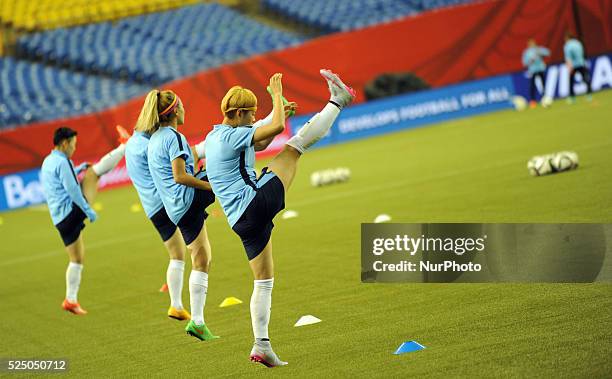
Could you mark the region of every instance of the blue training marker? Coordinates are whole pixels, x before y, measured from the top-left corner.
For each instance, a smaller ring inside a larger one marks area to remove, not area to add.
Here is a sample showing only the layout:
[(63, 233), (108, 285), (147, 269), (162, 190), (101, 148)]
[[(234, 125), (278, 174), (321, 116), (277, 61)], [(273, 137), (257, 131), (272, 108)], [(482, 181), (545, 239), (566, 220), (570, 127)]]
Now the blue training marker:
[(421, 350), (427, 348), (415, 341), (408, 341), (403, 343), (402, 343), (394, 353), (396, 355), (412, 352)]

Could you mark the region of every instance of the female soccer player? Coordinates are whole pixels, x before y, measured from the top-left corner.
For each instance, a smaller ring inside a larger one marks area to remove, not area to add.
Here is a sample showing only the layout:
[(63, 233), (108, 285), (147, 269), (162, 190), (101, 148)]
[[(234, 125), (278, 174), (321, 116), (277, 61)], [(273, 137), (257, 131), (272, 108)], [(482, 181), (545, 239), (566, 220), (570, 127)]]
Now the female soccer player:
[[(206, 213), (205, 208), (214, 202), (215, 198), (203, 171), (194, 176), (194, 157), (185, 137), (175, 129), (184, 123), (185, 110), (179, 98), (174, 92), (167, 90), (163, 91), (153, 90), (147, 95), (135, 129), (150, 136), (147, 148), (147, 162), (152, 181), (161, 200), (166, 213), (172, 225), (165, 224), (163, 236), (173, 237), (174, 231), (170, 232), (173, 224), (179, 229), (192, 257), (192, 269), (189, 280), (191, 315), (191, 319), (185, 329), (187, 333), (203, 341), (218, 338), (211, 333), (204, 321), (204, 309), (208, 285), (208, 274), (211, 257), (211, 249), (205, 225)], [(175, 263), (173, 276), (182, 276), (182, 264)], [(180, 288), (178, 279), (169, 281), (169, 286), (173, 286), (173, 292)]]
[(151, 221), (158, 232), (169, 254), (170, 259), (166, 274), (166, 281), (171, 303), (167, 313), (168, 317), (180, 320), (190, 320), (190, 314), (183, 308), (182, 295), (184, 268), (184, 256), (185, 244), (182, 236), (167, 215), (160, 196), (155, 187), (148, 165), (147, 152), (150, 135), (138, 129), (139, 125), (134, 131), (132, 136), (127, 142), (125, 155), (128, 174), (139, 196), (144, 212)]
[(257, 107), (257, 98), (250, 90), (237, 86), (231, 88), (221, 102), (221, 110), (224, 116), (222, 123), (214, 127), (205, 140), (208, 176), (212, 187), (219, 199), (232, 229), (239, 235), (245, 248), (254, 277), (254, 288), (250, 305), (252, 324), (255, 341), (250, 356), (251, 360), (271, 367), (288, 364), (279, 359), (273, 351), (269, 340), (268, 329), (271, 306), (271, 296), (274, 280), (271, 235), (274, 216), (284, 208), (284, 199), (294, 177), (298, 160), (303, 153), (327, 133), (342, 108), (351, 103), (355, 96), (354, 90), (343, 83), (337, 75), (328, 70), (320, 70), (327, 83), (332, 96), (329, 103), (303, 126), (296, 135), (289, 139), (283, 149), (270, 163), (257, 179), (254, 167), (255, 152), (266, 148), (275, 136), (281, 133), (285, 126), (285, 115), (283, 111), (281, 74), (273, 75), (270, 80), (270, 88), (273, 95), (273, 113), (272, 122), (264, 126), (252, 127)]
[[(66, 297), (62, 304), (62, 309), (77, 315), (83, 315), (87, 313), (78, 303), (77, 298), (83, 266), (84, 252), (84, 245), (81, 235), (81, 231), (85, 226), (84, 221), (87, 217), (92, 223), (96, 220), (97, 214), (90, 206), (97, 194), (99, 177), (112, 170), (119, 162), (124, 155), (125, 143), (130, 136), (122, 127), (118, 126), (119, 139), (120, 145), (92, 166), (86, 163), (80, 165), (75, 169), (70, 159), (76, 150), (77, 138), (77, 132), (69, 128), (63, 127), (59, 128), (55, 131), (53, 140), (54, 148), (44, 161), (41, 170), (41, 179), (52, 221), (58, 230), (63, 241), (69, 256), (69, 263), (66, 273)], [(77, 176), (82, 170), (86, 170), (82, 181), (78, 183)]]
[[(171, 303), (167, 313), (168, 317), (180, 320), (190, 320), (190, 315), (184, 308), (182, 301), (183, 278), (184, 272), (184, 257), (185, 243), (181, 234), (177, 231), (177, 227), (168, 217), (159, 194), (156, 189), (149, 170), (147, 154), (150, 135), (138, 128), (143, 128), (143, 123), (139, 123), (126, 145), (125, 157), (127, 170), (132, 182), (138, 193), (144, 211), (157, 230), (170, 256), (170, 261), (166, 273), (166, 281)], [(196, 162), (205, 157), (204, 140), (191, 149)], [(264, 124), (271, 122), (272, 112), (267, 118), (257, 122)]]

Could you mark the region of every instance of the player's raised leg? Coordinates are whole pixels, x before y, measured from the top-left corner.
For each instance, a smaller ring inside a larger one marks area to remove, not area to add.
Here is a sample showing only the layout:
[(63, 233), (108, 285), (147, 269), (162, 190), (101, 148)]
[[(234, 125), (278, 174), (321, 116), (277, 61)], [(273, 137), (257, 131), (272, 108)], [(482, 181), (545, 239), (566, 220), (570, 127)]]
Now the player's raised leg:
[(81, 183), (83, 194), (90, 204), (94, 202), (97, 195), (99, 178), (103, 175), (113, 170), (125, 155), (126, 142), (130, 138), (130, 134), (121, 126), (117, 125), (116, 129), (119, 136), (118, 139), (120, 145), (105, 155), (97, 162), (91, 166), (88, 167)]
[(350, 87), (343, 83), (337, 74), (335, 74), (329, 70), (323, 69), (320, 72), (327, 82), (331, 96), (329, 101), (323, 109), (312, 117), (293, 137), (289, 139), (281, 152), (272, 160), (268, 166), (269, 170), (275, 173), (282, 182), (286, 191), (288, 190), (294, 178), (299, 157), (309, 148), (325, 136), (342, 109), (351, 103), (355, 97), (355, 91)]

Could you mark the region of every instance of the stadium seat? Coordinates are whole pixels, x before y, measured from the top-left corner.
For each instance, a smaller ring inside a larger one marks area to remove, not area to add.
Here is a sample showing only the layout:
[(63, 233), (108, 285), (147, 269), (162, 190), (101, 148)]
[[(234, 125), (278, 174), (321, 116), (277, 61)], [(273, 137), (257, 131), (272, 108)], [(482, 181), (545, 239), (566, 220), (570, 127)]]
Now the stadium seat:
[(24, 57), (62, 64), (80, 70), (101, 73), (114, 77), (151, 85), (155, 85), (245, 57), (275, 49), (279, 49), (303, 42), (302, 38), (259, 23), (219, 4), (212, 3), (184, 7), (168, 11), (121, 19), (115, 23), (106, 22), (71, 28), (60, 28), (49, 31), (30, 34), (19, 38), (17, 45), (18, 53)]
[(201, 2), (197, 0), (107, 0), (101, 1), (79, 0), (2, 0), (0, 4), (0, 22), (5, 23), (26, 31), (43, 30), (80, 25), (92, 22), (112, 21), (125, 17), (138, 15), (156, 11), (172, 9)]
[(469, 2), (475, 0), (337, 0), (333, 1), (323, 0), (295, 0), (291, 1), (279, 0), (262, 0), (262, 6), (291, 20), (317, 29), (325, 33), (353, 30), (402, 18), (426, 10), (456, 5)]
[[(231, 9), (215, 3), (195, 5), (174, 9), (174, 3), (151, 1), (146, 5), (147, 11), (167, 10), (133, 17), (124, 17), (141, 12), (142, 0), (128, 0), (101, 2), (82, 9), (80, 0), (64, 0), (69, 11), (57, 9), (55, 0), (42, 0), (34, 6), (31, 2), (12, 1), (9, 11), (19, 8), (26, 14), (33, 8), (46, 11), (36, 13), (34, 23), (42, 22), (46, 25), (64, 25), (68, 17), (76, 17), (86, 22), (103, 19), (110, 13), (117, 14), (117, 21), (92, 23), (70, 28), (63, 27), (26, 34), (18, 39), (16, 49), (21, 61), (6, 57), (0, 60), (1, 93), (3, 97), (0, 101), (0, 128), (73, 116), (103, 109), (144, 93), (153, 86), (246, 57), (275, 49), (280, 49), (301, 43), (303, 38), (273, 28), (250, 19)], [(4, 2), (0, 10), (3, 18), (7, 12)], [(22, 23), (32, 22), (33, 18), (17, 20)]]
[(0, 59), (0, 129), (35, 122), (68, 117), (100, 110), (139, 95), (147, 91), (148, 87), (122, 81), (78, 73), (41, 64), (17, 60), (6, 57)]

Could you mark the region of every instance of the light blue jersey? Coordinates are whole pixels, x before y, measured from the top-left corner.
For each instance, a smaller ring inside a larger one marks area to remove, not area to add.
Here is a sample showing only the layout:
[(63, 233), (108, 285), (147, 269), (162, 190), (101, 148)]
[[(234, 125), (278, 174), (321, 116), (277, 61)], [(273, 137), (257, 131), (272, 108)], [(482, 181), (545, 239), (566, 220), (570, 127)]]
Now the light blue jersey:
[(566, 61), (569, 61), (574, 68), (584, 67), (585, 65), (584, 49), (582, 43), (576, 39), (569, 39), (564, 46), (564, 53)]
[(194, 176), (194, 161), (191, 150), (185, 137), (173, 128), (169, 126), (163, 126), (151, 136), (148, 146), (148, 164), (152, 179), (164, 205), (166, 211), (170, 219), (173, 223), (177, 224), (190, 207), (194, 196), (194, 188), (179, 184), (175, 182), (172, 171), (172, 161), (180, 157), (184, 159), (187, 174)]
[(125, 156), (127, 171), (130, 178), (138, 194), (143, 208), (148, 218), (150, 218), (158, 212), (163, 206), (161, 198), (157, 191), (150, 172), (148, 164), (148, 146), (150, 138), (148, 134), (138, 131), (134, 131), (133, 135), (128, 141), (126, 145)]
[(205, 143), (207, 176), (214, 192), (221, 204), (228, 219), (230, 226), (234, 226), (256, 194), (256, 172), (254, 168), (255, 158), (255, 151), (253, 143), (253, 136), (257, 127), (248, 126), (236, 127), (221, 124), (214, 126), (213, 130), (207, 135)]
[(96, 214), (91, 208), (84, 197), (72, 163), (68, 157), (62, 151), (54, 150), (44, 159), (41, 169), (41, 179), (52, 221), (56, 225), (66, 218), (71, 211), (74, 203), (92, 220), (96, 218)]
[(535, 73), (545, 71), (546, 65), (542, 58), (550, 55), (550, 50), (545, 48), (538, 46), (528, 48), (523, 52), (522, 61), (523, 65), (528, 68), (526, 69), (530, 77)]

